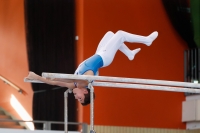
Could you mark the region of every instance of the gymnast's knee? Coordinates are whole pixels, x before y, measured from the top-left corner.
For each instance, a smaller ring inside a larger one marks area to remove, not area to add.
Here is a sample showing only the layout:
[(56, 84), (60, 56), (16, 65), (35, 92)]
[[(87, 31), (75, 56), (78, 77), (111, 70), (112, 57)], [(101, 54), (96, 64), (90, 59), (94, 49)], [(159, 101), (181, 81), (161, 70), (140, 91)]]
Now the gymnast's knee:
[(122, 30), (118, 30), (115, 34), (117, 34), (122, 35), (123, 33), (123, 31)]
[(115, 34), (111, 31), (109, 31), (105, 34), (109, 35), (113, 35)]

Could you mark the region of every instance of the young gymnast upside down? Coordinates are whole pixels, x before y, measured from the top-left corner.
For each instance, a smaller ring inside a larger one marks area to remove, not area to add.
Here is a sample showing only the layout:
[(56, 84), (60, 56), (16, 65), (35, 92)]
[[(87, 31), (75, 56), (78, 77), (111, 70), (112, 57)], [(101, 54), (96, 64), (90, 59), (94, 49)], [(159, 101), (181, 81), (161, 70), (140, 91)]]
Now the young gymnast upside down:
[[(150, 46), (155, 39), (157, 38), (158, 34), (158, 32), (156, 31), (152, 33), (148, 36), (144, 36), (133, 34), (123, 31), (120, 30), (115, 33), (108, 31), (104, 36), (100, 42), (98, 46), (95, 54), (81, 63), (76, 70), (74, 74), (79, 75), (98, 75), (98, 70), (103, 67), (109, 66), (112, 62), (114, 58), (117, 51), (119, 50), (127, 56), (129, 60), (133, 60), (135, 56), (141, 49), (139, 48), (132, 50), (129, 49), (124, 43), (124, 42), (135, 43), (141, 43), (147, 45), (145, 46)], [(90, 92), (87, 86), (89, 82), (85, 81), (77, 82), (78, 83), (68, 82), (70, 83), (48, 79), (40, 76), (32, 72), (29, 72), (29, 74), (27, 77), (28, 79), (32, 79), (41, 81), (47, 84), (70, 88), (71, 89), (73, 89), (73, 93), (75, 97), (82, 105), (86, 105), (90, 103)]]

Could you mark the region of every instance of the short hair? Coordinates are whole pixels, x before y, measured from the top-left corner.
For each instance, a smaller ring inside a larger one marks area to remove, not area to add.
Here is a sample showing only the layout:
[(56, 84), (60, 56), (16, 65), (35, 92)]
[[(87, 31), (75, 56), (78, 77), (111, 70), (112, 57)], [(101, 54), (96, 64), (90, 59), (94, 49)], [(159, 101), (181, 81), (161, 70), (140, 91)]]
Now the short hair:
[[(83, 94), (85, 95), (84, 102), (82, 103), (80, 103), (84, 106), (88, 105), (89, 103), (90, 105), (90, 89), (87, 88), (88, 93), (87, 94)], [(93, 97), (95, 100), (95, 93), (93, 91)]]

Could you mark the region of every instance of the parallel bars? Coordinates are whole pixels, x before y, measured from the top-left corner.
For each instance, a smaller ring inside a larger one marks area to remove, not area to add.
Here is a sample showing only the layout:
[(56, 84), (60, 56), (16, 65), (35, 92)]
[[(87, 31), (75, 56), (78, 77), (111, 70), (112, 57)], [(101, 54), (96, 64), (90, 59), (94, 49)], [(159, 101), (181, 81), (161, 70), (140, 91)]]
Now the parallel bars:
[[(157, 90), (165, 91), (180, 92), (185, 92), (196, 93), (200, 93), (200, 89), (196, 89), (199, 88), (200, 88), (200, 84), (183, 82), (179, 82), (162, 80), (156, 80), (142, 79), (132, 78), (118, 77), (98, 76), (78, 75), (69, 74), (49, 73), (42, 73), (42, 76), (47, 78), (59, 80), (68, 79), (72, 80), (72, 82), (78, 80), (87, 80), (89, 83), (88, 87), (90, 88), (90, 96), (91, 100), (90, 107), (90, 133), (95, 133), (94, 128), (94, 103), (93, 94), (94, 90), (93, 86), (111, 87), (120, 88), (134, 88), (138, 89)], [(67, 106), (66, 108), (67, 104), (65, 101), (65, 132), (67, 133)], [(39, 83), (43, 83), (41, 81), (35, 80), (24, 79), (25, 82)], [(67, 97), (68, 89), (65, 93), (65, 98)], [(97, 81), (104, 81), (102, 82), (96, 82)], [(94, 81), (96, 81), (95, 82), (91, 82)]]

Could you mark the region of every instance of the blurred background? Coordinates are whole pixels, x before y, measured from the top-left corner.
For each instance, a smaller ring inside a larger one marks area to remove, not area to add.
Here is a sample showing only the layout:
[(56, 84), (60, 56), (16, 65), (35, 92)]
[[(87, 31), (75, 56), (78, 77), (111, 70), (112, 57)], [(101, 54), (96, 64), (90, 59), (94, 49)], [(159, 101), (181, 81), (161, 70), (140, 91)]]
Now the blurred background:
[[(199, 82), (200, 78), (200, 29), (199, 25), (200, 11), (199, 12), (200, 4), (199, 0), (155, 0), (151, 1), (145, 0), (136, 1), (126, 0), (34, 0), (0, 0), (0, 74), (2, 81), (0, 79), (0, 107), (11, 115), (13, 119), (26, 120), (64, 121), (64, 93), (67, 88), (65, 88), (43, 84), (34, 84), (26, 83), (22, 80), (27, 76), (30, 70), (40, 75), (43, 72), (64, 73), (73, 74), (78, 64), (95, 53), (97, 46), (101, 39), (107, 31), (117, 32), (119, 30), (123, 30), (135, 34), (147, 36), (154, 31), (158, 31), (159, 35), (150, 47), (137, 43), (132, 44), (125, 43), (131, 49), (142, 48), (133, 61), (128, 60), (126, 56), (118, 51), (113, 62), (110, 66), (100, 70), (100, 76), (125, 77), (164, 80), (192, 82)], [(95, 87), (96, 98), (95, 101), (95, 126), (104, 128), (115, 127), (130, 127), (186, 130), (186, 123), (182, 121), (182, 103), (189, 94), (159, 91), (117, 88)], [(73, 95), (69, 93), (69, 122), (83, 122), (89, 124), (89, 120), (90, 106), (83, 107), (75, 100)], [(42, 129), (42, 124), (33, 124), (28, 128), (33, 129)], [(63, 125), (52, 125), (52, 130), (63, 130)], [(69, 126), (69, 130), (79, 130), (78, 126)], [(19, 90), (12, 87), (8, 82), (17, 86)], [(21, 111), (17, 105), (16, 101), (22, 107)]]

